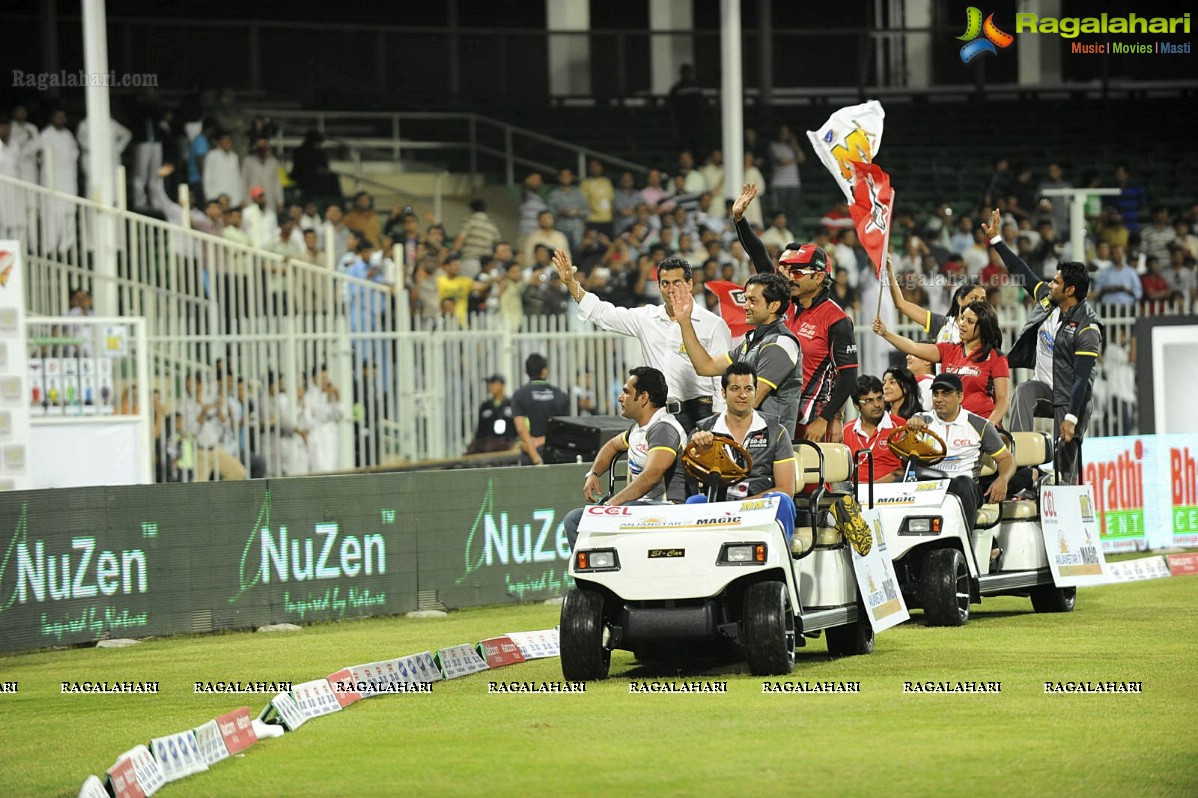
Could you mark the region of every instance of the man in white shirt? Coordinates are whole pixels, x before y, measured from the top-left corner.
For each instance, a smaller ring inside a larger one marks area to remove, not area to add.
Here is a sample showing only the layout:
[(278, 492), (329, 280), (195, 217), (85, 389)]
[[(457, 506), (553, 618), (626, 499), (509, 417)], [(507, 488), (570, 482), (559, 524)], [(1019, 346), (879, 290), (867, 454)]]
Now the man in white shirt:
[[(651, 367), (643, 366), (632, 369), (619, 395), (620, 414), (634, 423), (632, 428), (603, 444), (584, 480), (583, 495), (586, 502), (595, 502), (602, 496), (600, 475), (605, 474), (616, 457), (623, 452), (628, 451), (628, 481), (625, 487), (603, 503), (608, 506), (643, 504), (682, 503), (686, 497), (685, 477), (680, 457), (686, 434), (665, 406), (667, 391), (665, 377), (660, 371)], [(578, 508), (567, 513), (562, 522), (572, 550), (577, 539), (578, 527), (586, 508)]]
[[(75, 136), (66, 125), (66, 113), (58, 109), (51, 115), (51, 123), (41, 133), (43, 160), (41, 185), (64, 194), (79, 196), (77, 172), (80, 151)], [(76, 242), (75, 204), (62, 200), (48, 200), (43, 221), (43, 241), (45, 250), (52, 251), (72, 248)]]
[(28, 121), (28, 111), (24, 105), (18, 105), (13, 108), (12, 115), (12, 127), (10, 144), (17, 149), (18, 170), (16, 175), (17, 179), (36, 184), (38, 180), (38, 154), (41, 149), (40, 135), (36, 127)]
[[(110, 120), (113, 143), (112, 150), (114, 175), (116, 167), (120, 166), (122, 154), (132, 140), (132, 135), (130, 131), (114, 118)], [(88, 119), (84, 118), (79, 123), (76, 133), (81, 153), (80, 161), (85, 180), (90, 188), (91, 181), (91, 169), (88, 126)]]
[(242, 196), (249, 196), (254, 187), (261, 186), (264, 192), (266, 208), (276, 214), (283, 210), (283, 193), (279, 173), (280, 163), (272, 154), (269, 142), (265, 137), (259, 137), (254, 143), (254, 152), (244, 159), (242, 166)]
[[(960, 378), (956, 374), (942, 373), (933, 380), (933, 412), (917, 414), (907, 421), (907, 428), (915, 432), (927, 427), (945, 441), (947, 457), (934, 467), (950, 479), (948, 490), (960, 500), (967, 528), (972, 532), (976, 519), (977, 510), (983, 498), (996, 503), (1005, 500), (1009, 482), (1016, 472), (1015, 460), (990, 421), (962, 408), (963, 388)], [(998, 474), (983, 495), (978, 484), (981, 468), (981, 454), (990, 454), (998, 468)]]
[(770, 227), (765, 230), (760, 237), (764, 245), (768, 248), (772, 247), (782, 250), (789, 244), (795, 241), (794, 235), (787, 227), (787, 217), (785, 213), (777, 210), (772, 217)]
[[(0, 238), (23, 239), (27, 223), (24, 207), (24, 195), (21, 189), (6, 185), (0, 185), (0, 206), (6, 210), (0, 216)], [(14, 141), (14, 126), (5, 116), (0, 116), (0, 176), (16, 180), (20, 178), (20, 152)]]
[[(674, 285), (685, 286), (688, 291), (693, 291), (693, 269), (687, 261), (676, 257), (665, 258), (658, 267), (658, 282), (664, 305), (633, 308), (617, 307), (586, 291), (577, 281), (568, 252), (558, 249), (554, 256), (554, 263), (563, 282), (579, 306), (578, 317), (609, 331), (636, 337), (640, 343), (645, 364), (663, 372), (669, 389), (668, 405), (686, 432), (692, 431), (700, 419), (724, 409), (718, 377), (699, 377), (682, 344), (682, 335), (667, 290)], [(722, 318), (696, 303), (690, 315), (696, 332), (708, 352), (728, 352), (731, 348), (731, 332)]]
[(266, 191), (260, 186), (252, 186), (249, 191), (250, 203), (245, 206), (243, 213), (243, 227), (246, 231), (253, 245), (258, 248), (270, 248), (279, 238), (279, 216), (269, 205)]
[(226, 131), (219, 131), (216, 139), (217, 147), (209, 151), (204, 160), (203, 175), (204, 197), (217, 197), (221, 194), (227, 194), (232, 205), (242, 205), (245, 195), (243, 188), (240, 160), (232, 148), (232, 135)]

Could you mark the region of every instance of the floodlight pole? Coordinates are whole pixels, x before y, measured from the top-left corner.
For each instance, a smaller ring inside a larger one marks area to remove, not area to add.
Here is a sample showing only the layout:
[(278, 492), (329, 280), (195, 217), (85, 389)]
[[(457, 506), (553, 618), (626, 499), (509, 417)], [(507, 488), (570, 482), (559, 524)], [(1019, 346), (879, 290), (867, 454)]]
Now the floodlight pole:
[[(744, 160), (743, 151), (743, 92), (741, 14), (740, 0), (721, 0), (721, 101), (723, 166), (724, 172), (724, 199), (735, 199), (739, 194), (743, 179)], [(724, 204), (720, 202), (718, 207), (721, 212)]]
[(111, 212), (115, 204), (114, 184), (115, 180), (112, 122), (107, 77), (109, 73), (105, 0), (81, 0), (83, 25), (84, 71), (89, 75), (86, 98), (90, 160), (87, 174), (88, 198), (104, 207), (96, 213), (92, 244), (94, 272), (99, 279), (94, 284), (95, 301), (100, 315), (115, 316), (119, 314), (117, 302), (116, 235), (115, 220)]

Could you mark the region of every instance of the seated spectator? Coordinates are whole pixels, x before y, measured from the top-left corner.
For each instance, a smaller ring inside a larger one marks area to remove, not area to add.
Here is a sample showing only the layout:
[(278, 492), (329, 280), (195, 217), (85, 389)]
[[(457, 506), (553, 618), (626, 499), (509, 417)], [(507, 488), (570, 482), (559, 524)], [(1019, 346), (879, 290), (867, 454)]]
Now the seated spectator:
[(901, 419), (907, 419), (926, 408), (922, 407), (918, 385), (913, 374), (907, 368), (890, 368), (885, 371), (882, 380), (882, 393), (886, 408), (894, 417)]
[(569, 242), (566, 236), (555, 228), (555, 217), (551, 211), (545, 210), (538, 215), (538, 228), (526, 237), (523, 250), (525, 264), (534, 262), (536, 247), (542, 246), (549, 250), (563, 249), (567, 252), (571, 251)]
[(760, 237), (764, 245), (768, 248), (772, 246), (776, 247), (780, 250), (796, 240), (793, 234), (787, 227), (787, 216), (783, 211), (775, 210), (771, 215), (770, 227), (765, 230)]

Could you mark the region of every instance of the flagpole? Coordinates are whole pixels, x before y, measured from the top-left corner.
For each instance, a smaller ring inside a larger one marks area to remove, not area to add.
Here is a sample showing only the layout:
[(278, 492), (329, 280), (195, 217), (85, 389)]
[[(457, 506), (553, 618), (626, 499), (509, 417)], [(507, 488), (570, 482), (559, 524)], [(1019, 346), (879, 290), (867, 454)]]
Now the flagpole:
[[(893, 279), (892, 271), (887, 265), (887, 261), (889, 254), (889, 245), (890, 233), (893, 223), (893, 210), (892, 217), (886, 227), (882, 257), (882, 261), (879, 265), (879, 277), (884, 270), (887, 275), (887, 281), (884, 287), (880, 282), (878, 295), (878, 299), (875, 317), (879, 317), (883, 293), (883, 287), (888, 289), (890, 279)], [(897, 194), (891, 185), (891, 205), (892, 209), (897, 206)]]

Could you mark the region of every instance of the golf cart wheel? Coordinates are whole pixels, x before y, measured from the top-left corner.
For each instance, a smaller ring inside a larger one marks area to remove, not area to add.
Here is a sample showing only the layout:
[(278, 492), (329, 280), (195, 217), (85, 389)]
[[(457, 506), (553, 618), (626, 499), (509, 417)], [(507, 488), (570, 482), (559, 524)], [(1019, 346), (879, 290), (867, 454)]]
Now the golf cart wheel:
[(968, 621), (970, 613), (970, 588), (969, 573), (963, 554), (956, 548), (944, 548), (930, 551), (924, 563), (921, 592), (926, 624), (930, 626), (962, 626)]
[(574, 588), (568, 591), (563, 602), (560, 619), (560, 658), (563, 676), (568, 681), (584, 681), (606, 679), (609, 671), (611, 652), (603, 644), (603, 596), (596, 592)]
[(1051, 585), (1034, 588), (1030, 593), (1033, 609), (1039, 613), (1053, 613), (1072, 612), (1075, 606), (1076, 594), (1076, 587), (1070, 587), (1058, 588)]
[(829, 654), (834, 657), (865, 655), (871, 654), (874, 647), (874, 630), (864, 607), (858, 606), (858, 619), (851, 624), (829, 628), (824, 631)]
[(794, 617), (785, 583), (778, 581), (755, 583), (747, 588), (744, 596), (743, 633), (745, 652), (750, 671), (754, 675), (785, 675), (791, 673), (794, 667), (796, 638)]

